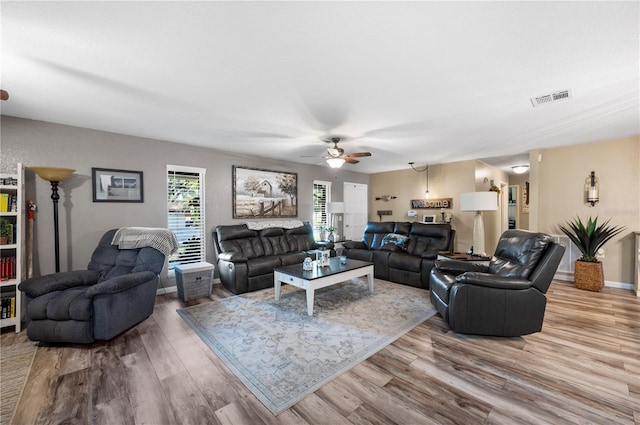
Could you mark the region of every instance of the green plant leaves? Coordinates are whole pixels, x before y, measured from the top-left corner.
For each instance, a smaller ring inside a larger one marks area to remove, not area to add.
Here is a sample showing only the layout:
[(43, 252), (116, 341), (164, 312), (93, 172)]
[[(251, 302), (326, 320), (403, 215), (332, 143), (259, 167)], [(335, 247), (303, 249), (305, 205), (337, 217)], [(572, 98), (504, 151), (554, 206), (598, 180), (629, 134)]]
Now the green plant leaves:
[(559, 225), (559, 229), (578, 247), (582, 254), (581, 261), (598, 262), (596, 255), (601, 247), (613, 237), (625, 230), (626, 226), (615, 226), (609, 225), (610, 220), (607, 220), (598, 226), (598, 217), (592, 218), (590, 216), (585, 225), (578, 216), (575, 220), (567, 222), (566, 226)]

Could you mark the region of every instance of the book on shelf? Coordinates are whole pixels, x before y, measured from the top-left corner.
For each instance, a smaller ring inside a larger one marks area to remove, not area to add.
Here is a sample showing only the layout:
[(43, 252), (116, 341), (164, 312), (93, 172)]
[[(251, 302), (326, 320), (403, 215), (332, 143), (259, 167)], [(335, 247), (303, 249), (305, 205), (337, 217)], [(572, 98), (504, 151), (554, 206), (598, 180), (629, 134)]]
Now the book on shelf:
[(15, 292), (11, 294), (4, 296), (0, 299), (0, 319), (7, 319), (12, 318), (16, 316), (15, 307), (16, 297)]
[(0, 281), (4, 281), (16, 278), (16, 256), (4, 256), (0, 258)]
[(0, 212), (9, 212), (9, 194), (7, 193), (0, 193)]

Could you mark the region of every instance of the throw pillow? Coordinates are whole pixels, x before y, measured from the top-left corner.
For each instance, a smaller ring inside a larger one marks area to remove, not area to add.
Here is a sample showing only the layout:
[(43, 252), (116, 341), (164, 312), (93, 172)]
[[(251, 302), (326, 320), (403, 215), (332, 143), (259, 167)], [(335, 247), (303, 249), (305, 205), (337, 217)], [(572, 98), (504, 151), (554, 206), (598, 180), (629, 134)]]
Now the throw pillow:
[(389, 233), (384, 236), (382, 240), (382, 245), (389, 244), (394, 244), (400, 247), (405, 248), (405, 246), (408, 240), (408, 236), (403, 235), (399, 234)]

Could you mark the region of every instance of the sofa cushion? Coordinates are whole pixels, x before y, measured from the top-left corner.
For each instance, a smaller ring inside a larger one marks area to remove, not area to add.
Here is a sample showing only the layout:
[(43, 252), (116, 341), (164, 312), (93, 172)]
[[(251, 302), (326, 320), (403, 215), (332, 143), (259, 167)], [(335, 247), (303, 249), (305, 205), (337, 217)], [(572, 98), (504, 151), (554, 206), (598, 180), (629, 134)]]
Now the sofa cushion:
[(449, 249), (451, 241), (451, 228), (449, 224), (428, 224), (413, 222), (411, 230), (409, 240), (407, 244), (407, 252), (412, 255), (430, 259), (436, 259), (439, 251), (444, 251)]
[(59, 321), (75, 320), (86, 321), (91, 320), (92, 308), (92, 299), (85, 297), (85, 293), (90, 286), (82, 286), (59, 291), (51, 292), (33, 299), (29, 303), (27, 307), (28, 311), (28, 316), (30, 320), (40, 320), (49, 319)]
[(379, 249), (382, 244), (382, 240), (385, 235), (389, 233), (393, 233), (395, 226), (395, 222), (369, 222), (365, 228), (362, 241), (368, 249)]
[(421, 272), (422, 258), (411, 255), (407, 253), (401, 252), (395, 252), (390, 254), (389, 259), (389, 268), (400, 269), (409, 271), (414, 272)]
[(219, 226), (216, 229), (217, 239), (220, 246), (221, 252), (235, 252), (242, 253), (248, 259), (259, 257), (265, 255), (264, 250), (257, 231), (247, 229), (246, 224), (241, 225)]
[(262, 257), (257, 257), (247, 260), (248, 276), (251, 277), (260, 275), (273, 273), (273, 269), (282, 265), (279, 256), (264, 256)]
[(258, 235), (263, 246), (265, 256), (277, 255), (281, 255), (291, 251), (288, 243), (286, 239), (284, 229), (280, 228), (267, 228), (258, 231)]
[(489, 273), (507, 277), (515, 277), (528, 279), (534, 269), (542, 258), (546, 249), (553, 241), (552, 237), (543, 233), (525, 232), (521, 231), (507, 230), (501, 237), (489, 265)]
[(284, 230), (286, 239), (291, 252), (300, 251), (306, 251), (314, 249), (318, 247), (314, 239), (312, 226), (308, 223), (306, 223), (302, 226)]

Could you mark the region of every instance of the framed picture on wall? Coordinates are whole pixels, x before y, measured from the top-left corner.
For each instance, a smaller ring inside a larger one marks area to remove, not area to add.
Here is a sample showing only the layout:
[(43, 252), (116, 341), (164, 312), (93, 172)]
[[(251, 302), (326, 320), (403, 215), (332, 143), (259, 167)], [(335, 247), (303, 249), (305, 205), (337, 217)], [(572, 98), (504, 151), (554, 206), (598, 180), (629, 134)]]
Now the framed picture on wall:
[(93, 202), (135, 202), (140, 203), (144, 202), (143, 193), (143, 172), (139, 171), (120, 170), (114, 169), (92, 168), (93, 198)]
[(297, 173), (276, 171), (236, 166), (232, 166), (233, 197), (233, 218), (240, 218), (297, 217)]

